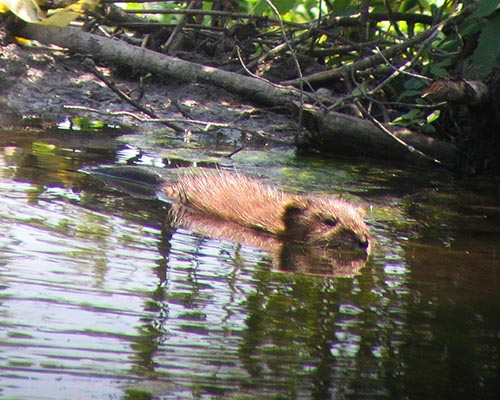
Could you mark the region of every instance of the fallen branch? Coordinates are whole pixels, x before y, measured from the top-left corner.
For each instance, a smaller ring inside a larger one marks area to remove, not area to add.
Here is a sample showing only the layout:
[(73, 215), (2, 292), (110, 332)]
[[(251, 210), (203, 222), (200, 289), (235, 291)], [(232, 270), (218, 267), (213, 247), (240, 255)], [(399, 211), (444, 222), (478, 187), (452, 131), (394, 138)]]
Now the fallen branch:
[[(18, 31), (16, 35), (48, 44), (59, 46), (81, 54), (91, 55), (95, 59), (109, 64), (126, 66), (133, 71), (147, 71), (176, 80), (191, 82), (202, 82), (217, 86), (252, 100), (269, 105), (292, 109), (296, 115), (300, 115), (302, 104), (315, 101), (313, 97), (295, 88), (274, 84), (268, 81), (186, 61), (128, 44), (121, 41), (100, 36), (72, 28), (61, 28), (37, 25), (27, 25)], [(305, 139), (312, 147), (326, 152), (346, 154), (359, 154), (387, 159), (401, 159), (419, 162), (428, 158), (440, 160), (442, 164), (452, 167), (456, 164), (457, 155), (453, 146), (407, 131), (391, 132), (407, 145), (402, 146), (398, 141), (368, 121), (331, 111), (323, 111), (316, 107), (305, 105), (309, 114), (314, 120), (312, 125), (318, 128), (306, 134)], [(418, 149), (418, 152), (407, 151), (412, 148)], [(424, 153), (427, 157), (421, 157), (419, 152)]]
[(32, 24), (28, 24), (18, 31), (16, 35), (46, 44), (56, 45), (81, 54), (89, 54), (95, 59), (111, 64), (127, 66), (136, 71), (148, 71), (160, 75), (187, 82), (202, 82), (225, 88), (230, 91), (263, 103), (276, 106), (285, 106), (289, 101), (300, 100), (300, 92), (293, 88), (273, 84), (268, 81), (260, 80), (215, 68), (190, 62), (156, 52), (148, 49), (130, 45), (123, 41), (112, 39), (86, 32), (76, 28), (62, 28)]
[(420, 164), (439, 165), (449, 168), (456, 168), (458, 161), (458, 152), (453, 145), (404, 129), (392, 130), (389, 135), (384, 133), (387, 128), (382, 129), (369, 121), (338, 113), (319, 111), (315, 118), (318, 123), (318, 132), (312, 130), (306, 133), (303, 139), (319, 150), (350, 156), (365, 156), (388, 160), (402, 160)]

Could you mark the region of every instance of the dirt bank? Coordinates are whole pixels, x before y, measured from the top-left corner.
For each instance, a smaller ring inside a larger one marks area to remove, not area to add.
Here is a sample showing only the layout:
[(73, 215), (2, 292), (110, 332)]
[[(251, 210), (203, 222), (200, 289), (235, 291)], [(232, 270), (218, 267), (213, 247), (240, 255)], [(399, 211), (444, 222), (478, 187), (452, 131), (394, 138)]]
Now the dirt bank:
[[(107, 125), (125, 127), (130, 131), (146, 135), (151, 132), (188, 137), (192, 141), (199, 135), (221, 141), (233, 146), (275, 143), (292, 145), (296, 131), (296, 123), (288, 115), (245, 103), (237, 96), (221, 88), (199, 83), (174, 82), (166, 78), (143, 77), (107, 67), (90, 65), (84, 61), (85, 57), (79, 54), (70, 54), (59, 49), (40, 46), (23, 46), (11, 42), (0, 49), (0, 129), (21, 127), (42, 128), (63, 123), (66, 127), (71, 121), (78, 125), (76, 118), (100, 121)], [(124, 100), (117, 92), (130, 97), (130, 101)], [(159, 119), (164, 122), (151, 122)]]

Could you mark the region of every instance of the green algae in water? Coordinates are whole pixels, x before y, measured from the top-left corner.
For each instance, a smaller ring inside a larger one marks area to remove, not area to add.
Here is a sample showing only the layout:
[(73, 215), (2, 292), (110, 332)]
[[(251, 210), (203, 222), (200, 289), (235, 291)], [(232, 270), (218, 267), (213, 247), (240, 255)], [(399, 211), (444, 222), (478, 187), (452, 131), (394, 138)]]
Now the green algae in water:
[(154, 396), (153, 395), (152, 393), (142, 389), (127, 388), (125, 392), (124, 400), (152, 400)]

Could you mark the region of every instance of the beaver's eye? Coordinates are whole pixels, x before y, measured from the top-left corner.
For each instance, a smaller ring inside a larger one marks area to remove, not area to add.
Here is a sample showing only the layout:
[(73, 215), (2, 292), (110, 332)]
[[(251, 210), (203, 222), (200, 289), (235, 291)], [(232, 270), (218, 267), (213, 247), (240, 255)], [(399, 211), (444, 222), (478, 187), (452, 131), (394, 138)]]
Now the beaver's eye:
[(324, 218), (323, 221), (326, 225), (333, 227), (333, 226), (337, 225), (337, 220), (331, 217), (326, 217), (328, 218)]

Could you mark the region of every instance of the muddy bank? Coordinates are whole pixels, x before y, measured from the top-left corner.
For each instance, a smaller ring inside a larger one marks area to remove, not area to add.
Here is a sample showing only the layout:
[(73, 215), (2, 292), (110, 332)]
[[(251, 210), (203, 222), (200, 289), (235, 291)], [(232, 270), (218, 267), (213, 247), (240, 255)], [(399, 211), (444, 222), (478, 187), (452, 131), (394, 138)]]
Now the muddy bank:
[[(183, 137), (188, 141), (198, 139), (219, 141), (231, 147), (246, 145), (266, 145), (270, 143), (292, 146), (296, 132), (296, 123), (288, 115), (242, 102), (239, 97), (221, 88), (199, 83), (175, 82), (166, 78), (150, 77), (143, 79), (137, 74), (131, 78), (125, 77), (131, 72), (95, 65), (95, 70), (113, 84), (115, 89), (129, 96), (133, 102), (124, 100), (84, 65), (84, 56), (46, 47), (21, 46), (12, 42), (1, 49), (0, 58), (0, 129), (17, 127), (40, 128), (62, 124), (67, 127), (77, 118), (100, 121), (105, 125), (122, 127), (125, 131), (142, 134), (148, 143), (148, 135), (153, 133), (156, 141), (159, 135)], [(134, 106), (134, 102), (143, 109)], [(158, 119), (162, 122), (150, 122)]]

